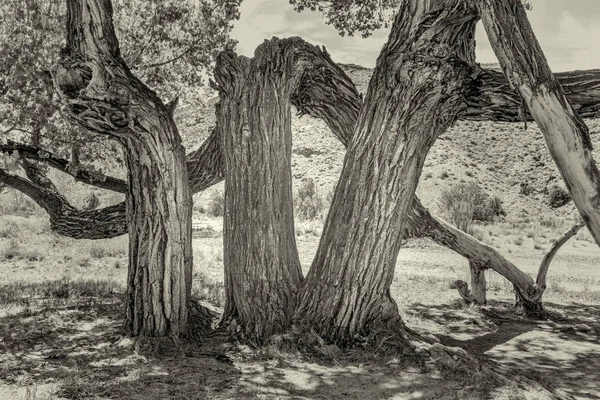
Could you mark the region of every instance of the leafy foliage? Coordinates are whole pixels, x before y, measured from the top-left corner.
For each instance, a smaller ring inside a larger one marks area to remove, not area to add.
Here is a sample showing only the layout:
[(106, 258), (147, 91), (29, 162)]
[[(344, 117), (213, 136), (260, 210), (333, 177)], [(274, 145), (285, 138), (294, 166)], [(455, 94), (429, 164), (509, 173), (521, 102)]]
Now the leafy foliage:
[[(93, 171), (93, 163), (100, 162), (106, 167), (122, 165), (120, 146), (104, 137), (87, 132), (63, 118), (55, 97), (50, 70), (56, 62), (64, 41), (65, 3), (60, 0), (3, 0), (0, 4), (0, 79), (0, 131), (2, 138), (35, 145), (72, 162), (75, 169), (82, 164)], [(202, 104), (202, 85), (216, 54), (226, 47), (235, 47), (235, 42), (229, 38), (232, 20), (239, 19), (239, 0), (113, 0), (116, 32), (119, 38), (122, 55), (134, 73), (153, 89), (167, 102), (178, 95), (185, 102)]]
[(325, 209), (326, 203), (321, 194), (317, 190), (316, 186), (313, 179), (309, 178), (303, 181), (298, 189), (295, 197), (294, 198), (296, 216), (301, 219), (312, 220), (322, 216)]
[(308, 9), (314, 11), (318, 11), (324, 14), (326, 18), (326, 23), (336, 28), (342, 36), (346, 35), (353, 36), (355, 32), (360, 32), (362, 36), (366, 38), (371, 35), (373, 31), (383, 27), (385, 28), (389, 27), (395, 11), (401, 0), (332, 0), (328, 1), (318, 0), (290, 0), (290, 4), (294, 5), (294, 9), (299, 12)]
[[(353, 36), (356, 32), (360, 32), (363, 38), (369, 37), (375, 31), (381, 28), (388, 28), (391, 24), (398, 8), (402, 0), (289, 0), (296, 11), (301, 12), (305, 10), (318, 11), (324, 15), (326, 19), (326, 24), (331, 25), (338, 30), (341, 36)], [(522, 0), (524, 7), (528, 10), (533, 9), (532, 0)]]

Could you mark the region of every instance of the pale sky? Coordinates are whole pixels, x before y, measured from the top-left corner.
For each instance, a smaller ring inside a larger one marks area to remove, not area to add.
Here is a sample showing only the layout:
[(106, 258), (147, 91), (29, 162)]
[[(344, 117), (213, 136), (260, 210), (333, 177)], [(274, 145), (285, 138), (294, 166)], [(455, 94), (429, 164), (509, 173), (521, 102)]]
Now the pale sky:
[[(312, 44), (325, 45), (335, 62), (352, 63), (372, 68), (380, 51), (387, 38), (388, 30), (377, 31), (369, 39), (363, 39), (358, 35), (354, 37), (341, 37), (333, 27), (327, 26), (318, 12), (304, 11), (300, 13), (295, 12), (287, 0), (244, 0), (241, 7), (241, 20), (236, 22), (232, 36), (239, 41), (237, 53), (252, 57), (256, 47), (265, 40), (275, 36), (282, 38), (299, 35)], [(600, 0), (533, 0), (534, 9), (528, 13), (532, 26), (552, 69), (556, 72), (570, 70), (600, 68)], [(483, 28), (479, 23), (477, 33), (477, 61), (483, 63), (497, 62)]]

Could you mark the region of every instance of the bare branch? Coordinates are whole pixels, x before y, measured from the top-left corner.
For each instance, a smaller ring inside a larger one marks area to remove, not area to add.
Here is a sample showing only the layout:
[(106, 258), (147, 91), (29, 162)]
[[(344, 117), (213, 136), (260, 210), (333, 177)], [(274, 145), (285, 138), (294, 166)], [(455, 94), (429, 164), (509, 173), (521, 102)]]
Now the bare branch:
[(569, 239), (577, 234), (579, 230), (583, 228), (585, 224), (582, 220), (576, 224), (567, 231), (564, 234), (554, 241), (552, 246), (544, 256), (539, 267), (537, 276), (536, 281), (536, 285), (541, 291), (545, 290), (546, 286), (546, 276), (551, 262), (558, 251)]
[(121, 193), (127, 193), (127, 184), (124, 180), (91, 172), (82, 168), (78, 168), (73, 173), (69, 167), (70, 162), (54, 155), (44, 150), (31, 146), (10, 141), (4, 145), (0, 145), (0, 152), (10, 154), (14, 151), (18, 151), (20, 157), (45, 163), (52, 167), (73, 177), (78, 181), (84, 183), (101, 188)]

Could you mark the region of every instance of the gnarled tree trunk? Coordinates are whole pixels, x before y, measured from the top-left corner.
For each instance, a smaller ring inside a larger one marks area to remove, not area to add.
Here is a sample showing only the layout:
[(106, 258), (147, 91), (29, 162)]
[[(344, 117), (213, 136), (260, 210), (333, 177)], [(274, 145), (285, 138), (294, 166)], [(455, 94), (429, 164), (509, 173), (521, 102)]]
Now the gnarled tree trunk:
[(235, 329), (248, 341), (259, 345), (272, 334), (282, 333), (288, 329), (296, 305), (297, 293), (302, 277), (294, 230), (291, 166), (291, 107), (290, 98), (294, 85), (293, 68), (293, 49), (284, 42), (274, 39), (259, 46), (253, 59), (238, 57), (232, 52), (221, 53), (217, 62), (215, 78), (219, 84), (220, 102), (218, 117), (222, 129), (225, 172), (224, 251), (226, 302), (222, 325)]
[(474, 34), (476, 14), (465, 1), (402, 1), (387, 43), (381, 53), (345, 159), (342, 171), (314, 261), (300, 291), (300, 304), (294, 319), (300, 327), (309, 327), (326, 340), (345, 346), (363, 338), (377, 339), (380, 332), (403, 334), (404, 327), (395, 302), (389, 294), (407, 211), (411, 205), (426, 155), (438, 135), (448, 128), (457, 116), (474, 60)]
[(112, 21), (112, 9), (110, 0), (67, 0), (67, 46), (61, 53), (61, 59), (53, 71), (54, 82), (69, 117), (92, 131), (112, 136), (124, 145), (128, 171), (127, 229), (130, 233), (126, 331), (129, 335), (160, 336), (166, 335), (177, 336), (186, 333), (188, 320), (188, 307), (191, 285), (192, 252), (191, 241), (191, 193), (189, 189), (184, 149), (171, 115), (158, 97), (132, 74), (121, 57)]

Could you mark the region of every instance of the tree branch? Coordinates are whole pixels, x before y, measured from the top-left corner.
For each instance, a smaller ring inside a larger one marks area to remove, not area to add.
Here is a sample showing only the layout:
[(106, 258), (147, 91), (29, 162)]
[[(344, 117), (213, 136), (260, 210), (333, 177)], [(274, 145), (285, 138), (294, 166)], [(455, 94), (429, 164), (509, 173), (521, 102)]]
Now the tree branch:
[(577, 234), (579, 230), (585, 226), (585, 223), (582, 221), (572, 227), (561, 236), (554, 241), (552, 246), (547, 252), (544, 256), (539, 267), (537, 276), (536, 281), (536, 285), (540, 291), (544, 291), (546, 287), (546, 276), (551, 262), (558, 251), (569, 239)]
[(71, 176), (78, 181), (101, 188), (125, 194), (127, 193), (127, 184), (124, 180), (104, 175), (91, 172), (78, 167), (74, 173), (69, 168), (69, 161), (56, 156), (44, 150), (31, 146), (10, 141), (8, 143), (0, 146), (0, 152), (9, 154), (14, 151), (18, 151), (21, 158), (43, 162), (54, 168)]

